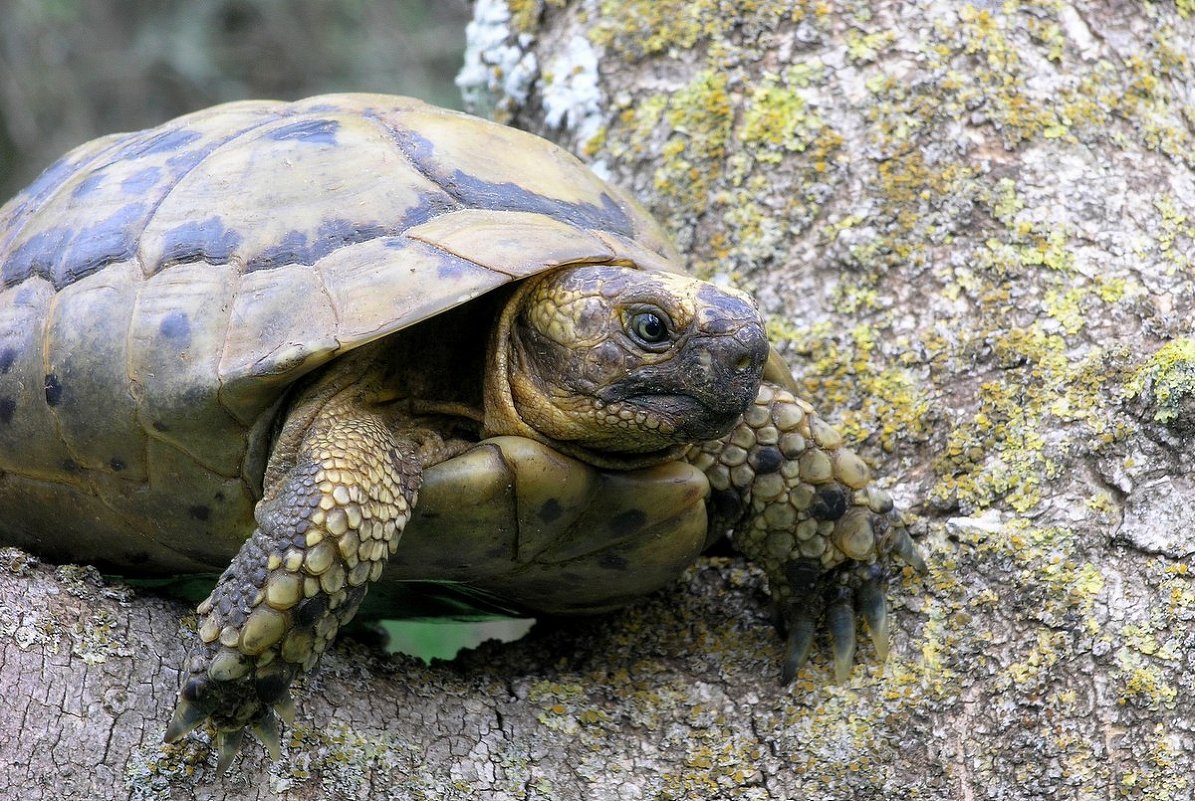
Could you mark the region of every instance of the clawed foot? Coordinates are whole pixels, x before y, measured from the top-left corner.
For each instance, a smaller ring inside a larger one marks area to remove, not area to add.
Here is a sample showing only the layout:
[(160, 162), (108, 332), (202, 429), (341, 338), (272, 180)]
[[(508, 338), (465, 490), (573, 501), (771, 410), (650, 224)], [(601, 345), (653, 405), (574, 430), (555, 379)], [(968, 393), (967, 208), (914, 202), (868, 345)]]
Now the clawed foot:
[(710, 483), (709, 530), (715, 536), (729, 532), (740, 552), (764, 569), (786, 643), (782, 674), (785, 683), (790, 682), (807, 659), (817, 628), (824, 622), (832, 637), (836, 678), (841, 682), (850, 675), (856, 647), (856, 617), (862, 615), (881, 660), (889, 650), (885, 592), (894, 557), (922, 573), (926, 566), (895, 511), (891, 496), (873, 484), (867, 463), (845, 446), (841, 434), (818, 416), (811, 405), (794, 394), (791, 381), (781, 374), (775, 383), (765, 380), (753, 405), (727, 437), (690, 448), (688, 461), (705, 472)]
[(218, 680), (212, 678), (210, 669), (194, 670), (182, 689), (164, 738), (167, 743), (177, 742), (209, 719), (214, 729), (213, 741), (218, 754), (217, 772), (222, 773), (227, 770), (243, 742), (246, 730), (250, 731), (266, 748), (273, 759), (278, 759), (281, 753), (278, 717), (289, 724), (293, 723), (296, 709), (288, 687), (295, 674), (295, 666), (272, 663), (236, 679)]
[(808, 658), (819, 626), (823, 621), (831, 639), (835, 680), (840, 683), (847, 680), (854, 665), (857, 642), (857, 618), (862, 617), (878, 657), (882, 661), (886, 660), (890, 647), (887, 602), (887, 587), (893, 571), (890, 557), (894, 556), (920, 573), (926, 573), (925, 562), (905, 530), (901, 527), (893, 530), (888, 548), (881, 559), (871, 563), (850, 561), (825, 571), (818, 559), (798, 559), (785, 564), (783, 581), (788, 590), (777, 604), (777, 624), (785, 640), (782, 669), (782, 683), (791, 683)]

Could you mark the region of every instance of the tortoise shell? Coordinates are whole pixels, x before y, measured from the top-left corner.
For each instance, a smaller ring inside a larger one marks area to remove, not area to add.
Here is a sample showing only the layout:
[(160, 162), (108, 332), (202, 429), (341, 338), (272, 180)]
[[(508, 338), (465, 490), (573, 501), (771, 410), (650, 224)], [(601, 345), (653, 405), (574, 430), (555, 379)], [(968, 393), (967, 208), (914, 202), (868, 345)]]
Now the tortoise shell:
[(101, 138), (71, 152), (0, 210), (0, 538), (57, 558), (167, 573), (220, 568), (251, 529), (274, 420), (289, 386), (331, 359), (528, 275), (563, 264), (612, 263), (653, 270), (678, 270), (668, 240), (640, 207), (564, 151), (532, 135), (404, 98), (348, 93), (293, 102), (240, 102), (210, 108), (144, 131)]

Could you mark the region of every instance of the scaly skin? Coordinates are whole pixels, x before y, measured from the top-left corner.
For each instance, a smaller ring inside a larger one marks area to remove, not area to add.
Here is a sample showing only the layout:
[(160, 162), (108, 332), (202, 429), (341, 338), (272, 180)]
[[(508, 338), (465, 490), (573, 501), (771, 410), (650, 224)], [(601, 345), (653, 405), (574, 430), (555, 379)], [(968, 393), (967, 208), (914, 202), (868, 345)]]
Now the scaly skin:
[(363, 397), (365, 389), (344, 379), (355, 377), (355, 371), (317, 386), (295, 416), (314, 418), (294, 448), (282, 447), (275, 453), (289, 464), (270, 466), (276, 481), (256, 509), (258, 527), (226, 571), (209, 597), (199, 605), (199, 642), (190, 655), (187, 678), (165, 739), (173, 743), (209, 716), (216, 729), (221, 772), (236, 753), (245, 727), (251, 728), (276, 757), (280, 748), (273, 708), (288, 720), (294, 715), (288, 687), (297, 673), (311, 670), (341, 627), (351, 620), (365, 595), (367, 583), (378, 579), (388, 557), (394, 553), (417, 498), (422, 468), (459, 452), (464, 445), (448, 443), (430, 427), (408, 425), (404, 419), (379, 413)]
[(889, 495), (871, 484), (869, 470), (859, 457), (843, 446), (841, 435), (816, 414), (812, 406), (782, 387), (765, 380), (753, 404), (729, 436), (691, 447), (686, 458), (706, 473), (713, 491), (709, 503), (711, 537), (730, 532), (738, 549), (764, 569), (781, 626), (787, 636), (783, 681), (790, 682), (808, 655), (816, 625), (824, 619), (834, 640), (836, 678), (845, 680), (854, 662), (856, 610), (863, 615), (881, 659), (889, 651), (884, 590), (893, 554), (921, 571), (925, 566), (896, 515)]
[(199, 611), (198, 638), (165, 740), (172, 743), (208, 719), (215, 728), (221, 772), (228, 767), (248, 727), (275, 753), (280, 752), (275, 714), (290, 715), (289, 685), (298, 672), (312, 669), (341, 626), (353, 617), (371, 582), (378, 579), (414, 509), (424, 469), (463, 452), (471, 444), (450, 432), (527, 436), (582, 457), (589, 465), (635, 467), (675, 460), (695, 432), (721, 432), (732, 426), (755, 393), (769, 353), (759, 314), (744, 297), (689, 278), (596, 265), (565, 269), (528, 280), (514, 292), (494, 323), (483, 410), (471, 407), (459, 387), (423, 386), (409, 348), (418, 338), (360, 348), (337, 361), (298, 394), (275, 441), (264, 479), (265, 493), (255, 510), (257, 526)]

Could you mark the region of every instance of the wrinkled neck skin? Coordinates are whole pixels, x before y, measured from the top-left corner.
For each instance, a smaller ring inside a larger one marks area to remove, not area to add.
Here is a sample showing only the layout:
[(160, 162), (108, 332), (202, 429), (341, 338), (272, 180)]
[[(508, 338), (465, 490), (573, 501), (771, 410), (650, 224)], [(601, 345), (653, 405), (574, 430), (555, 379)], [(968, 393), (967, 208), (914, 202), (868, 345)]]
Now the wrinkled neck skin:
[[(483, 437), (509, 435), (521, 436), (545, 444), (562, 453), (603, 469), (630, 470), (678, 460), (691, 443), (677, 443), (651, 452), (621, 452), (588, 448), (574, 441), (549, 437), (528, 423), (518, 411), (512, 382), (531, 381), (530, 377), (520, 371), (522, 342), (514, 329), (525, 300), (542, 276), (521, 282), (502, 310), (492, 330), (489, 346), (488, 365), (485, 376)], [(544, 416), (563, 415), (542, 400), (535, 404), (535, 412)], [(525, 398), (540, 399), (538, 393), (520, 393)]]

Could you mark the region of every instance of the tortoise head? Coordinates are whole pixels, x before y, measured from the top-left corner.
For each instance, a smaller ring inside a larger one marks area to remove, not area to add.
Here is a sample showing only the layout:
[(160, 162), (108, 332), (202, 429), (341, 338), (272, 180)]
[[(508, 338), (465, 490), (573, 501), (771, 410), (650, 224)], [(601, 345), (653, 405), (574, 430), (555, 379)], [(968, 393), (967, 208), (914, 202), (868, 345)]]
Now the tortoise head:
[(752, 302), (742, 294), (685, 276), (605, 265), (564, 267), (525, 282), (511, 298), (494, 331), (486, 392), (486, 435), (513, 434), (530, 437), (602, 467), (635, 467), (676, 458), (687, 444), (724, 436), (755, 398), (769, 349), (762, 322)]

